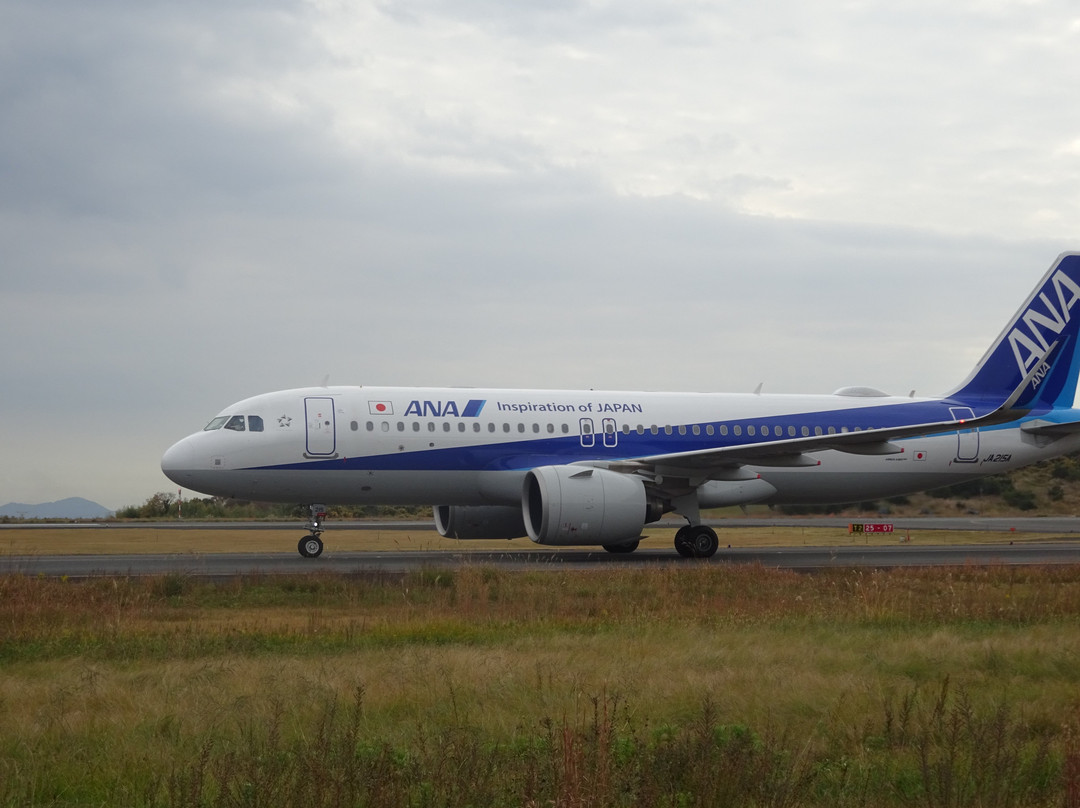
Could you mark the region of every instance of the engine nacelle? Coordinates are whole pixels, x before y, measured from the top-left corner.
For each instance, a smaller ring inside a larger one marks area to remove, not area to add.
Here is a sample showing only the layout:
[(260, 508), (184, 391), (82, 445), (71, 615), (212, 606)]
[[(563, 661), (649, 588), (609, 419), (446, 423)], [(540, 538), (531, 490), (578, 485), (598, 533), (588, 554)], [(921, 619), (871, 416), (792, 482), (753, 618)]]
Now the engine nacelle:
[(576, 466), (545, 466), (528, 471), (524, 482), (522, 510), (526, 529), (531, 540), (539, 544), (556, 545), (593, 545), (625, 543), (638, 538), (650, 514), (644, 483), (638, 478), (608, 470)]
[(510, 539), (522, 537), (526, 535), (522, 509), (516, 506), (434, 506), (434, 516), (437, 532), (444, 537), (462, 540), (485, 539)]

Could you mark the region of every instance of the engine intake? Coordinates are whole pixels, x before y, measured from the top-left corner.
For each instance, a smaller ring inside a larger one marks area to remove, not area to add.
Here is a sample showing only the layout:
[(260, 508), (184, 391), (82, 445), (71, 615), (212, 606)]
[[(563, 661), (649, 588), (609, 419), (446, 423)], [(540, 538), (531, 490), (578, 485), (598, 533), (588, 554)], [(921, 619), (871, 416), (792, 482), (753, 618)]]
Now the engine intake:
[(531, 540), (536, 543), (550, 545), (600, 545), (624, 543), (638, 538), (651, 513), (644, 485), (639, 478), (603, 469), (573, 466), (547, 466), (529, 470), (523, 483), (522, 504), (525, 527)]

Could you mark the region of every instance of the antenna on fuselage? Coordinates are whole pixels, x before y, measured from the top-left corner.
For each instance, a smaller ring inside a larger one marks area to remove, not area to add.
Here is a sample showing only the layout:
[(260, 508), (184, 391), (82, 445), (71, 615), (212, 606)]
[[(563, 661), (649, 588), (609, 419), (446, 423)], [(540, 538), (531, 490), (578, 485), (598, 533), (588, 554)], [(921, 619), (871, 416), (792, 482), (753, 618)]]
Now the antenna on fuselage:
[(330, 375), (329, 373), (324, 376), (320, 386), (324, 388), (328, 388), (330, 379)]

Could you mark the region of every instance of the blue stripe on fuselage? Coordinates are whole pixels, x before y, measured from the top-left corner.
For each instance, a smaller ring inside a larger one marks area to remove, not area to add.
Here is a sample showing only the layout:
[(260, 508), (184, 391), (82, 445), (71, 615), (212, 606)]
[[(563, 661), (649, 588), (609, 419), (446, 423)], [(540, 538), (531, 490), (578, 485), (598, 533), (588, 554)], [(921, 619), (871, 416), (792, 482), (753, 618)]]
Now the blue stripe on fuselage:
[[(835, 434), (951, 420), (950, 406), (956, 406), (956, 400), (905, 402), (896, 404), (701, 422), (683, 425), (686, 434), (679, 434), (680, 425), (658, 424), (654, 435), (650, 424), (641, 435), (636, 430), (615, 432), (616, 446), (604, 446), (604, 433), (590, 435), (594, 445), (584, 446), (579, 434), (432, 448), (417, 448), (409, 451), (257, 467), (261, 469), (307, 470), (330, 469), (376, 470), (523, 470), (543, 465), (557, 465), (589, 460), (617, 460), (673, 453), (742, 446), (817, 436), (818, 427), (826, 435), (831, 427)], [(991, 403), (968, 402), (977, 415), (985, 414)]]

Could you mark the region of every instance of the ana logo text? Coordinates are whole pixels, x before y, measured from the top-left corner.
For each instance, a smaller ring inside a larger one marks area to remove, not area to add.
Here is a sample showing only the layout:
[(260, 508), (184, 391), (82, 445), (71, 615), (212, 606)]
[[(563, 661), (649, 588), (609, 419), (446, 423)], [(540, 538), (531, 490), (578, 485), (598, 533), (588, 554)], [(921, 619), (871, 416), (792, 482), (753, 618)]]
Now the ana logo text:
[[(1080, 286), (1059, 269), (1038, 297), (1020, 317), (1008, 336), (1008, 341), (1013, 351), (1021, 376), (1026, 376), (1036, 363), (1042, 361), (1053, 337), (1061, 333), (1071, 318), (1071, 310), (1080, 300)], [(1035, 386), (1045, 375), (1045, 368), (1036, 377)], [(1045, 334), (1051, 335), (1049, 340)]]
[(478, 417), (486, 402), (485, 400), (469, 400), (462, 408), (457, 402), (452, 400), (447, 401), (411, 400), (404, 413), (405, 416), (413, 415), (423, 417), (454, 417), (473, 418)]

